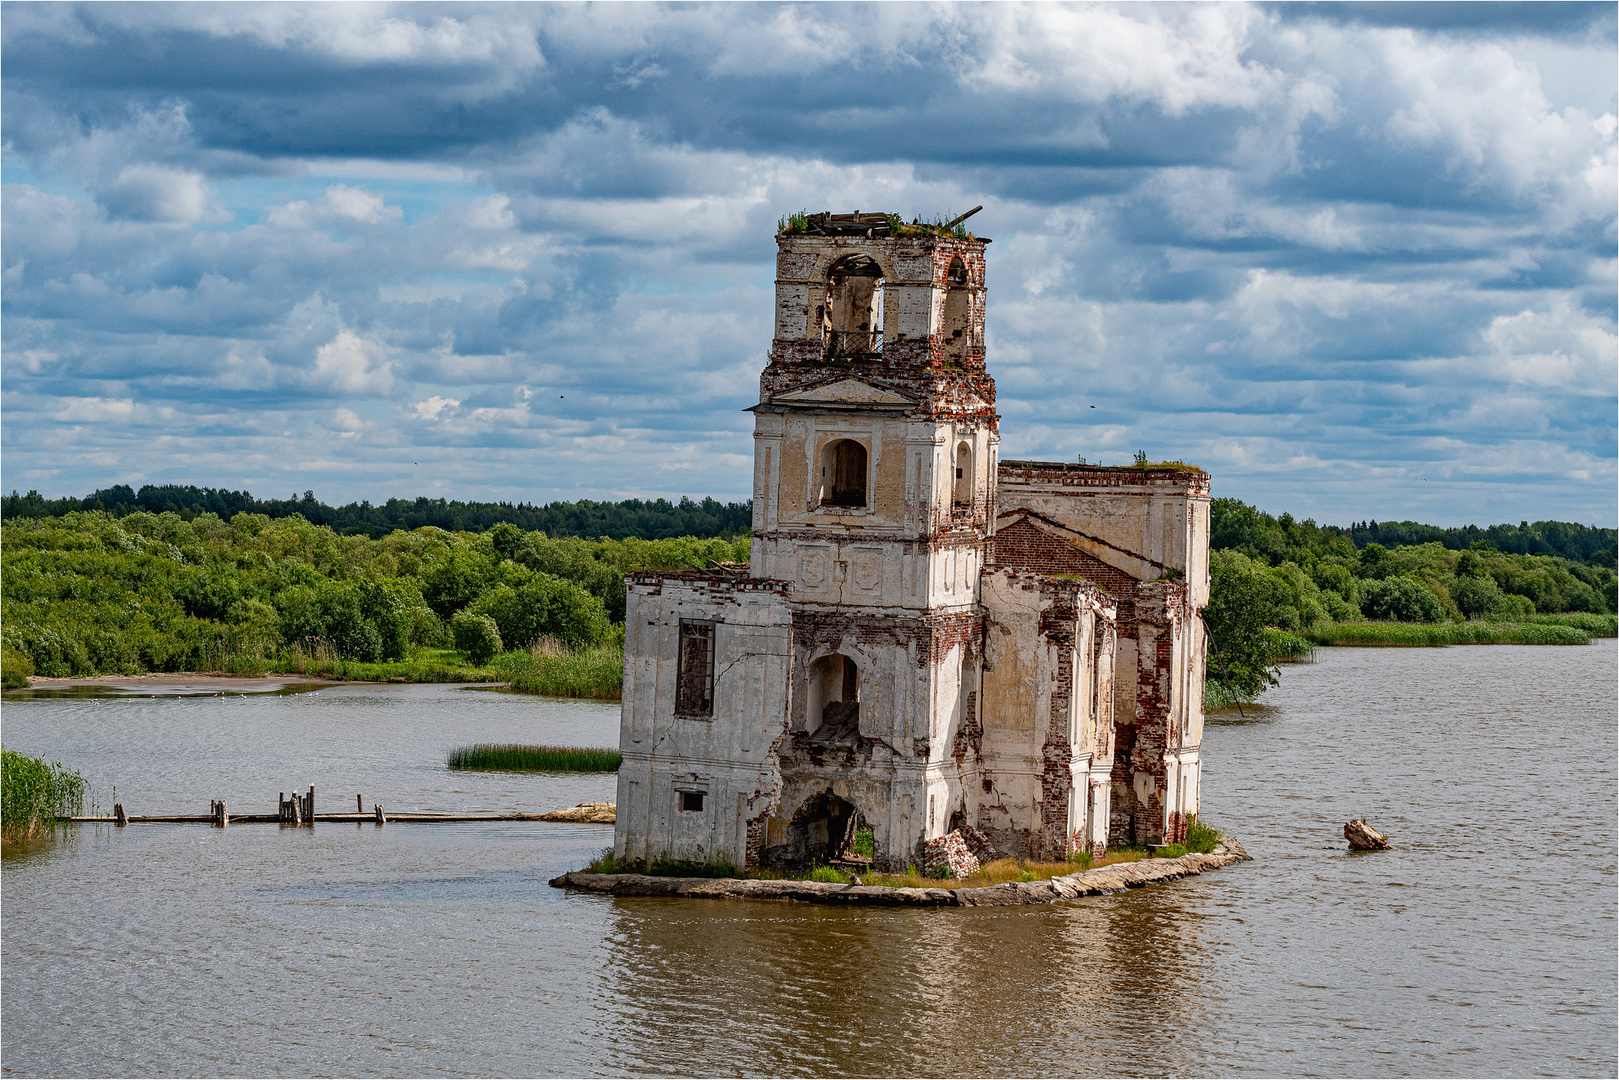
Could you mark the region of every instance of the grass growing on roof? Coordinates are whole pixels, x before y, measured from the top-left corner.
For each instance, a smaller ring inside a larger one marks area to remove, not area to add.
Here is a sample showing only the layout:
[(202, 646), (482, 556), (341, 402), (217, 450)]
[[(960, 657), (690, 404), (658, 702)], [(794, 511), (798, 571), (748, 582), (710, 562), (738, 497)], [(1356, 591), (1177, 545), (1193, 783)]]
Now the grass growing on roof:
[(602, 748), (483, 743), (456, 749), (448, 755), (447, 764), (450, 769), (465, 770), (528, 772), (580, 772), (603, 773), (616, 772), (623, 759), (618, 750)]
[(54, 826), (57, 818), (82, 814), (87, 792), (86, 782), (76, 769), (70, 769), (59, 762), (48, 763), (41, 759), (9, 749), (0, 749), (0, 830), (6, 840), (18, 839), (46, 831)]

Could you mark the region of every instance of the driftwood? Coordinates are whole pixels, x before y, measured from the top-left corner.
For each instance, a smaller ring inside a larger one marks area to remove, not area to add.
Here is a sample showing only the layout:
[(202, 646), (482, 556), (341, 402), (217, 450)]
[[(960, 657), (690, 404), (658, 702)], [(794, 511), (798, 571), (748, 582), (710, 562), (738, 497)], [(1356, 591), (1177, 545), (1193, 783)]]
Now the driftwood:
[(1387, 837), (1373, 829), (1361, 819), (1354, 819), (1344, 825), (1343, 835), (1348, 842), (1351, 850), (1364, 851), (1389, 849), (1390, 843)]
[(544, 814), (539, 817), (541, 821), (601, 824), (611, 824), (616, 822), (616, 804), (612, 802), (587, 802), (568, 809)]

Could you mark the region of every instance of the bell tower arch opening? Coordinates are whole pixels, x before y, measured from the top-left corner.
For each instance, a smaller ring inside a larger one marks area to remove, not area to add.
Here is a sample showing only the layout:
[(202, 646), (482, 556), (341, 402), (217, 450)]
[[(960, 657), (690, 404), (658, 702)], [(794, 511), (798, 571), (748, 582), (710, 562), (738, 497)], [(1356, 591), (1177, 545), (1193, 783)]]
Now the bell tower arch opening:
[(957, 443), (955, 459), (954, 476), (953, 505), (954, 509), (967, 509), (971, 507), (976, 478), (972, 443), (964, 440)]
[(822, 310), (821, 327), (828, 359), (880, 360), (883, 346), (883, 270), (876, 260), (865, 254), (852, 254), (836, 260), (828, 270), (825, 300)]
[(955, 360), (964, 359), (974, 343), (974, 329), (971, 317), (971, 294), (967, 267), (959, 255), (951, 259), (947, 271), (945, 293), (940, 331), (946, 357)]

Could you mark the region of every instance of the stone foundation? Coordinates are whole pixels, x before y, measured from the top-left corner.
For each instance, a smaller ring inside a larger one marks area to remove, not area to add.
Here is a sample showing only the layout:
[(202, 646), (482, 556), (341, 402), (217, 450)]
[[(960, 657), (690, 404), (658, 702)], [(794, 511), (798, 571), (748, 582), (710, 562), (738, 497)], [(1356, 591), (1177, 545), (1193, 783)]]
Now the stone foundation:
[(1043, 881), (1012, 882), (981, 888), (900, 888), (801, 881), (661, 877), (636, 874), (608, 874), (568, 873), (552, 880), (550, 886), (624, 897), (676, 897), (717, 899), (780, 900), (841, 905), (908, 907), (967, 907), (1041, 904), (1119, 892), (1156, 883), (1178, 880), (1252, 859), (1238, 841), (1224, 839), (1211, 854), (1190, 854), (1172, 859), (1147, 859), (1131, 863), (1119, 863)]

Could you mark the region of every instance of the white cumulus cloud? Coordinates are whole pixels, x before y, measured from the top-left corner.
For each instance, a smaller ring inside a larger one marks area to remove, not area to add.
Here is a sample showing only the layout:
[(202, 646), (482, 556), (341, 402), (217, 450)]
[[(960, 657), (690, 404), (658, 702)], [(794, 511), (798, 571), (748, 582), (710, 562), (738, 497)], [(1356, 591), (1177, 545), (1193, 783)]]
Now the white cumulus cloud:
[(348, 330), (342, 330), (333, 340), (317, 349), (316, 380), (332, 388), (345, 393), (385, 395), (393, 388), (392, 362), (388, 360), (385, 346), (373, 338), (364, 338)]

